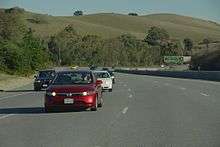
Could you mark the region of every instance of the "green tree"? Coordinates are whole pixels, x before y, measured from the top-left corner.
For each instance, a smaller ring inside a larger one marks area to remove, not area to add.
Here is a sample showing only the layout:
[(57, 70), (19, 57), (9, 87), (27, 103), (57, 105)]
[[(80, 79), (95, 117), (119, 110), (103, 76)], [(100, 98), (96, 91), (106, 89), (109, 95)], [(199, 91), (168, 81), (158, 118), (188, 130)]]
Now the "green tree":
[(157, 27), (153, 26), (155, 27), (151, 27), (148, 31), (147, 35), (144, 40), (146, 42), (150, 45), (160, 45), (160, 44), (163, 40), (167, 40), (169, 39), (169, 35), (167, 31), (165, 29)]
[[(79, 51), (78, 45), (79, 46), (83, 37), (79, 36), (73, 26), (74, 25), (67, 25), (61, 32), (57, 34), (54, 40), (55, 40), (57, 47), (60, 51), (61, 56), (62, 64), (69, 65), (73, 63), (76, 60), (80, 60), (80, 57), (77, 57), (81, 55)], [(58, 55), (58, 50), (55, 53), (57, 54), (54, 56)], [(80, 61), (76, 61), (78, 62)]]
[(131, 16), (138, 16), (138, 14), (136, 13), (135, 13), (132, 12), (127, 15)]
[(58, 59), (59, 49), (56, 39), (56, 37), (55, 36), (51, 36), (48, 42), (47, 46), (51, 56), (52, 61), (55, 63), (57, 62), (58, 64)]
[(185, 38), (183, 42), (184, 43), (184, 47), (185, 49), (188, 53), (189, 55), (189, 53), (192, 54), (193, 42), (190, 38)]
[(83, 11), (79, 10), (78, 10), (74, 12), (74, 16), (82, 16), (83, 15)]
[(7, 13), (3, 11), (0, 11), (0, 39), (5, 40), (11, 40), (16, 41), (21, 40), (25, 32), (26, 31), (25, 26), (22, 19), (21, 18), (20, 13)]
[(20, 47), (24, 49), (25, 55), (27, 55), (27, 61), (25, 62), (29, 62), (29, 65), (32, 71), (33, 70), (39, 69), (44, 67), (48, 64), (49, 60), (48, 52), (47, 51), (43, 46), (41, 43), (40, 39), (34, 37), (31, 29), (29, 29), (29, 30), (24, 36), (22, 41), (20, 45)]
[(184, 55), (182, 48), (181, 50), (181, 45), (179, 41), (177, 40), (171, 40), (169, 41), (164, 42), (160, 45), (161, 49), (161, 56), (183, 56), (183, 53)]
[(203, 41), (203, 42), (206, 46), (207, 50), (209, 48), (210, 40), (207, 38), (206, 37)]

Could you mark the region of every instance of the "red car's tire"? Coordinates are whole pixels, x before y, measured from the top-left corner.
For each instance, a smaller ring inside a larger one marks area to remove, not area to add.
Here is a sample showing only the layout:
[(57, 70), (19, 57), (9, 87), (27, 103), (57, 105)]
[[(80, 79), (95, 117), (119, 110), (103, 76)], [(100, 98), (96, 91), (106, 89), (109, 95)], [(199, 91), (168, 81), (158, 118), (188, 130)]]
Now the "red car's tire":
[(100, 104), (99, 102), (98, 107), (102, 107), (103, 105), (103, 99), (101, 97)]
[(48, 107), (45, 107), (44, 110), (47, 114), (48, 113), (52, 112), (52, 109)]
[(97, 111), (98, 105), (98, 100), (96, 96), (96, 99), (95, 106), (91, 108), (91, 111)]

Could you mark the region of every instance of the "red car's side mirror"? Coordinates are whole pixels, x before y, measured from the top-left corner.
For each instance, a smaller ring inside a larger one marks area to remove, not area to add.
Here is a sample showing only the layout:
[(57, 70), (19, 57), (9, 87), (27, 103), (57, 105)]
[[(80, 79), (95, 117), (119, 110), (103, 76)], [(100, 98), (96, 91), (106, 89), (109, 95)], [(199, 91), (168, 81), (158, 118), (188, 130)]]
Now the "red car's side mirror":
[(97, 80), (96, 83), (96, 85), (101, 85), (103, 82), (101, 80)]

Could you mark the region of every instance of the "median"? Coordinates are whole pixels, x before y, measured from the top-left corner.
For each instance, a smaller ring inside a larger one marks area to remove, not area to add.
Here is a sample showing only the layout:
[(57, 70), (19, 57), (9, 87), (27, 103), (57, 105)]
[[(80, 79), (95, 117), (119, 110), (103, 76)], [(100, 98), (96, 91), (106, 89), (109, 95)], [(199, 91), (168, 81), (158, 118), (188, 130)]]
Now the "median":
[(117, 69), (116, 72), (132, 74), (147, 75), (152, 76), (169, 77), (176, 78), (193, 79), (205, 80), (212, 81), (220, 81), (220, 71), (159, 71), (161, 70), (155, 71), (144, 70), (132, 69)]

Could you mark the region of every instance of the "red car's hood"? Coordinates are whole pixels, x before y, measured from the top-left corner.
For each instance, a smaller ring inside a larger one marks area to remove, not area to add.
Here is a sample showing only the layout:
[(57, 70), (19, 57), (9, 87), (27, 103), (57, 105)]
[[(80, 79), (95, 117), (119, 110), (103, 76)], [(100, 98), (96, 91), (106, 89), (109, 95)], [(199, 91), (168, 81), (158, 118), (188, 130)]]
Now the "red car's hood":
[(88, 85), (52, 85), (46, 90), (48, 91), (60, 93), (64, 93), (68, 92), (67, 93), (69, 92), (76, 93), (89, 91), (93, 91), (95, 90), (95, 86), (92, 84)]

